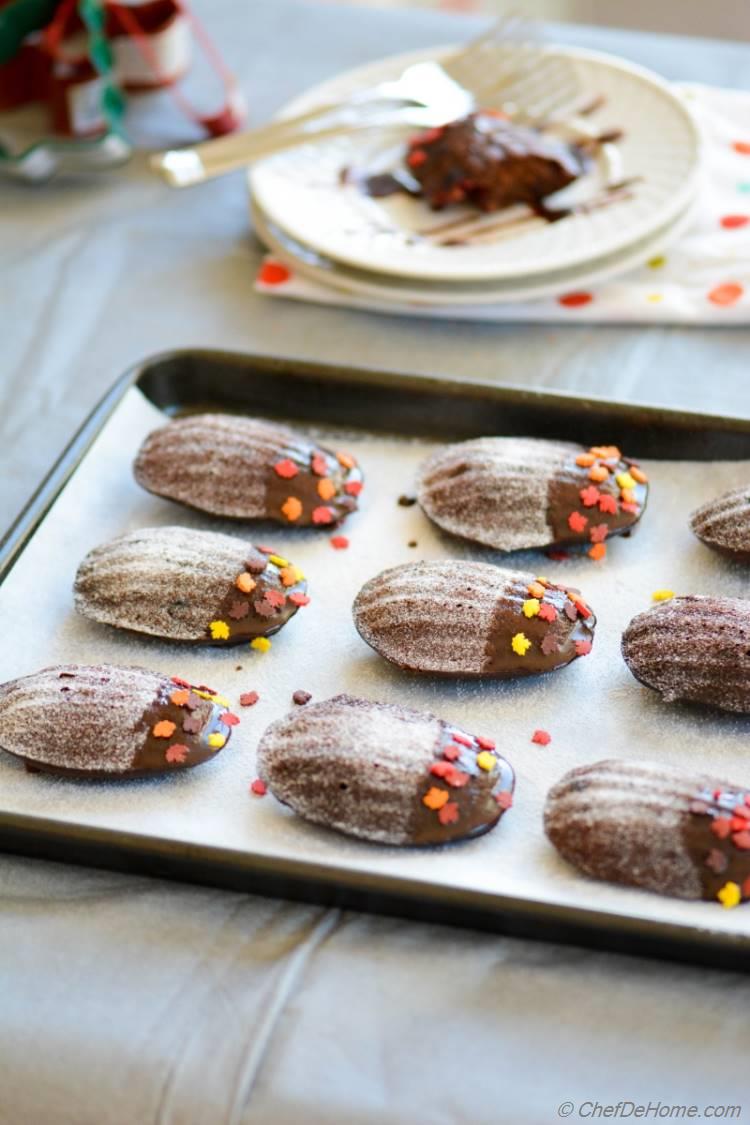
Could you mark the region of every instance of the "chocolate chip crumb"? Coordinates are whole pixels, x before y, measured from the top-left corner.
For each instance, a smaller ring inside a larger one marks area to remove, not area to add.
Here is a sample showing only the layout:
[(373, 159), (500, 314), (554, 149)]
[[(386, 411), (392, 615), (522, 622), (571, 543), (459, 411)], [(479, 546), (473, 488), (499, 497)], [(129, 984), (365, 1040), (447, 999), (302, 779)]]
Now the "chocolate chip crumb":
[(418, 546), (418, 542), (415, 540), (410, 540), (407, 545), (410, 548), (415, 548)]
[(417, 501), (417, 497), (414, 495), (409, 495), (403, 494), (399, 496), (399, 497), (397, 502), (399, 506), (406, 507), (410, 507), (415, 505)]
[(296, 690), (293, 694), (292, 698), (294, 703), (298, 705), (303, 705), (309, 702), (312, 697), (311, 693), (303, 690)]

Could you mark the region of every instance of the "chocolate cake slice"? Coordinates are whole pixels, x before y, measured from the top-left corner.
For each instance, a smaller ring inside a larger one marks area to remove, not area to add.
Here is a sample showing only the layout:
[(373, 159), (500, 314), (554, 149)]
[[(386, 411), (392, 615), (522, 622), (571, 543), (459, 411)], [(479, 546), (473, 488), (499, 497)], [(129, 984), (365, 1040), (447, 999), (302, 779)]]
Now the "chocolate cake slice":
[(585, 156), (579, 148), (534, 129), (516, 125), (497, 113), (480, 111), (415, 137), (410, 141), (406, 162), (410, 173), (420, 185), (422, 195), (433, 210), (441, 210), (450, 204), (471, 203), (487, 213), (518, 204), (525, 204), (537, 211), (544, 211), (542, 200), (570, 185), (585, 171)]

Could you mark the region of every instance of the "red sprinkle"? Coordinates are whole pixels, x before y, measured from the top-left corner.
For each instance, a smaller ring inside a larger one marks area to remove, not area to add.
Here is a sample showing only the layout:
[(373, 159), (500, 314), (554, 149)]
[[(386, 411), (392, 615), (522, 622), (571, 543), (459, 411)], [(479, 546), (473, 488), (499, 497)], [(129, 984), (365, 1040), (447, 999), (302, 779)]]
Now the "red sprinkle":
[(545, 746), (551, 742), (551, 735), (545, 729), (538, 729), (533, 732), (531, 740), (534, 743)]
[(454, 768), (449, 761), (437, 761), (430, 766), (430, 773), (440, 778), (445, 778), (447, 774), (454, 771)]
[(466, 736), (457, 732), (452, 732), (452, 738), (454, 742), (459, 744), (468, 748), (472, 748), (473, 744), (473, 740)]
[(512, 807), (513, 801), (513, 794), (509, 791), (501, 791), (495, 795), (495, 800), (502, 810), (506, 810)]
[(590, 532), (590, 538), (591, 542), (596, 543), (604, 542), (607, 537), (609, 529), (605, 522), (591, 527)]
[(343, 550), (348, 548), (350, 544), (349, 539), (344, 536), (333, 536), (330, 541), (332, 547), (337, 550)]
[(219, 717), (220, 721), (226, 725), (230, 726), (237, 726), (240, 722), (240, 718), (234, 713), (228, 711), (223, 713)]
[(328, 465), (327, 460), (323, 454), (314, 454), (311, 460), (311, 468), (313, 473), (319, 476), (327, 476), (328, 470)]
[(319, 506), (312, 511), (312, 521), (316, 524), (327, 524), (333, 522), (334, 518), (334, 513), (328, 506)]
[(598, 503), (600, 511), (605, 514), (617, 515), (617, 501), (615, 497), (608, 493), (606, 494), (601, 494)]
[(290, 459), (286, 458), (278, 462), (274, 466), (274, 470), (278, 476), (284, 479), (290, 479), (294, 477), (298, 474), (299, 470), (298, 466)]
[(744, 831), (737, 833), (732, 836), (732, 842), (739, 850), (750, 850), (750, 831), (744, 829)]
[(558, 615), (556, 608), (551, 603), (541, 603), (538, 616), (542, 619), (548, 622), (553, 622), (557, 619)]
[(593, 298), (591, 294), (586, 292), (574, 292), (558, 298), (558, 303), (565, 307), (575, 308), (583, 306), (591, 302)]
[(438, 820), (443, 825), (448, 825), (456, 822), (459, 818), (459, 810), (458, 805), (454, 802), (448, 802), (438, 810)]
[(259, 699), (259, 693), (255, 691), (249, 691), (251, 692), (242, 693), (239, 699), (240, 705), (244, 707), (250, 707), (255, 705)]
[(269, 555), (276, 554), (276, 548), (265, 545), (257, 545), (257, 550), (264, 554)]
[(265, 600), (271, 605), (276, 608), (280, 608), (284, 606), (286, 601), (286, 595), (280, 591), (273, 588), (267, 588), (264, 594)]
[(481, 749), (492, 751), (496, 750), (496, 744), (494, 740), (481, 736), (476, 736), (475, 740)]
[(344, 491), (348, 494), (356, 497), (360, 495), (364, 486), (362, 481), (351, 481), (344, 484)]
[(167, 748), (165, 755), (166, 761), (172, 763), (183, 763), (186, 759), (189, 753), (189, 748), (183, 744), (172, 744)]
[(454, 788), (461, 788), (468, 784), (470, 778), (469, 774), (459, 770), (452, 766), (450, 766), (450, 772), (446, 774), (445, 779), (448, 785)]
[(621, 505), (622, 510), (630, 514), (638, 514), (639, 510), (639, 507), (637, 503), (626, 502), (622, 502)]
[(586, 655), (590, 653), (592, 649), (592, 643), (587, 640), (580, 640), (575, 642), (576, 655), (581, 656)]
[(725, 839), (729, 837), (732, 831), (730, 820), (729, 818), (720, 817), (713, 820), (711, 826), (711, 830), (714, 835), (721, 839)]
[(592, 507), (596, 505), (600, 498), (600, 490), (593, 484), (579, 491), (581, 501), (585, 507)]
[(415, 149), (408, 155), (407, 162), (410, 167), (416, 168), (424, 164), (428, 160), (427, 153), (421, 149)]
[(450, 745), (443, 750), (443, 758), (450, 762), (456, 761), (460, 756), (460, 749), (458, 746)]
[(568, 524), (571, 530), (577, 533), (580, 533), (584, 531), (588, 523), (588, 518), (582, 514), (574, 511), (570, 515), (568, 518)]
[(300, 592), (288, 594), (288, 600), (297, 607), (308, 605), (311, 599), (308, 595)]
[(265, 795), (267, 791), (267, 784), (258, 778), (253, 781), (250, 786), (250, 791), (254, 794), (261, 797)]
[(189, 689), (192, 685), (187, 681), (181, 678), (176, 676), (171, 676), (171, 682), (181, 687)]

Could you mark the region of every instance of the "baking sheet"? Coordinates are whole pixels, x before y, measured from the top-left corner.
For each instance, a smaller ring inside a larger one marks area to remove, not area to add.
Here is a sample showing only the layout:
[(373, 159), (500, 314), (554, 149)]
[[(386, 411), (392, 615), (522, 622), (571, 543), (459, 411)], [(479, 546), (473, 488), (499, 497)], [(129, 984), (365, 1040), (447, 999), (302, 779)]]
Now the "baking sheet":
[[(750, 719), (665, 704), (631, 677), (619, 654), (619, 635), (633, 614), (649, 606), (654, 589), (744, 596), (747, 573), (705, 550), (687, 529), (688, 512), (713, 495), (750, 479), (750, 462), (704, 463), (643, 461), (653, 483), (649, 510), (633, 538), (612, 540), (603, 565), (578, 555), (555, 563), (537, 551), (504, 556), (450, 539), (433, 529), (417, 507), (399, 507), (397, 497), (411, 490), (416, 466), (435, 443), (338, 431), (333, 438), (360, 458), (368, 480), (360, 510), (344, 526), (352, 544), (347, 551), (333, 551), (326, 533), (214, 521), (142, 492), (132, 479), (131, 462), (143, 436), (164, 419), (138, 389), (132, 387), (0, 589), (0, 679), (5, 680), (60, 661), (133, 663), (211, 685), (229, 697), (242, 720), (226, 750), (204, 767), (168, 777), (115, 784), (61, 780), (28, 773), (15, 759), (0, 754), (0, 812), (313, 864), (329, 868), (562, 906), (579, 907), (625, 918), (745, 935), (750, 931), (750, 911), (703, 903), (688, 903), (586, 880), (561, 861), (543, 836), (541, 816), (546, 791), (568, 768), (605, 757), (651, 758), (750, 785), (750, 765), (745, 750)], [(292, 691), (306, 688), (318, 701), (342, 691), (431, 710), (477, 733), (493, 737), (517, 773), (516, 804), (494, 831), (474, 841), (429, 851), (388, 848), (360, 843), (303, 822), (269, 796), (261, 799), (249, 795), (256, 743), (268, 723), (291, 708)], [(362, 582), (386, 567), (407, 561), (445, 557), (486, 559), (579, 586), (599, 618), (593, 654), (558, 673), (511, 683), (429, 681), (408, 676), (387, 665), (360, 640), (351, 621), (350, 604)], [(275, 639), (266, 656), (244, 648), (199, 650), (123, 634), (75, 616), (70, 589), (78, 562), (92, 546), (132, 528), (173, 523), (227, 531), (270, 544), (305, 570), (313, 599)], [(258, 690), (261, 701), (251, 710), (237, 706), (240, 691)], [(553, 742), (544, 748), (529, 741), (537, 727), (549, 729)], [(331, 433), (315, 428), (324, 441)]]

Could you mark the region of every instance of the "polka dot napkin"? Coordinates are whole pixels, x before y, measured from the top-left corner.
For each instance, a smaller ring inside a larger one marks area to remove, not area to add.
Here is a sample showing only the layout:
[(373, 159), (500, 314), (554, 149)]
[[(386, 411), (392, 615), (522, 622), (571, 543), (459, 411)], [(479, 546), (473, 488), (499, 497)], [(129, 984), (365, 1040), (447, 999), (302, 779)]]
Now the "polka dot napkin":
[(619, 277), (594, 286), (528, 302), (489, 306), (444, 307), (379, 301), (332, 288), (297, 273), (294, 263), (275, 254), (266, 256), (255, 280), (256, 292), (305, 301), (403, 315), (489, 321), (678, 323), (730, 325), (750, 323), (750, 93), (686, 84), (678, 87), (690, 102), (702, 127), (704, 146), (704, 176), (691, 226), (664, 252)]

